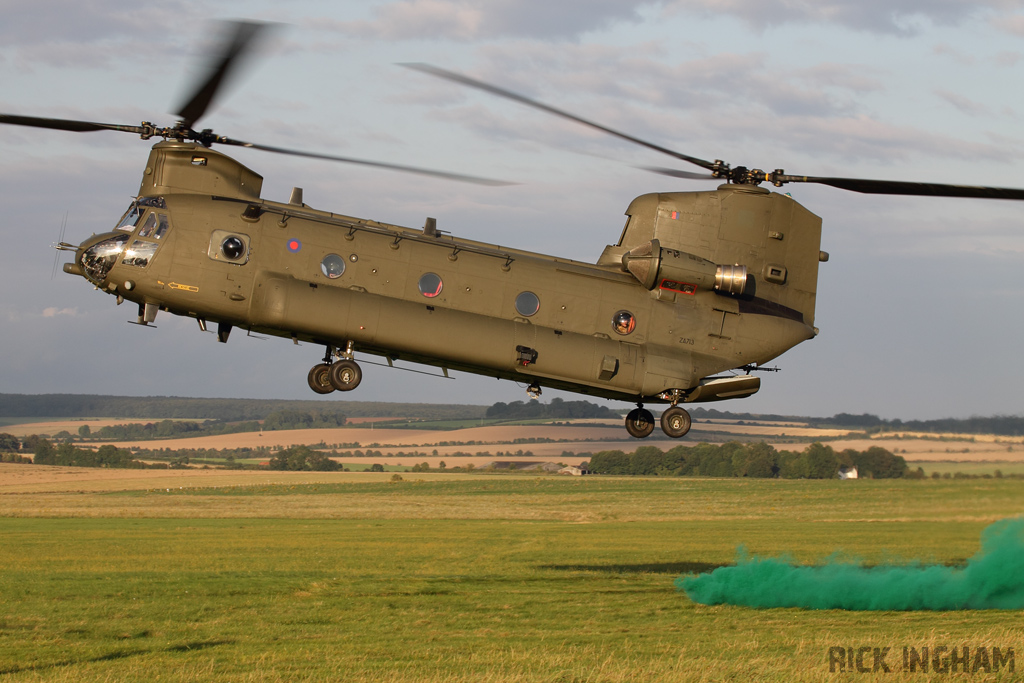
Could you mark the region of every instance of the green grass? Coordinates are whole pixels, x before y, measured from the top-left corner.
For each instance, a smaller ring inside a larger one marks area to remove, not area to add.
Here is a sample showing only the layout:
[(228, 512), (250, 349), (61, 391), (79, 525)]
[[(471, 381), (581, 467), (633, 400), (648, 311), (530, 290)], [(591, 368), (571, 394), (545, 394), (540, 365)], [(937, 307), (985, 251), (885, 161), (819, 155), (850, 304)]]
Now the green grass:
[(992, 475), (998, 470), (1003, 474), (1024, 474), (1024, 462), (1000, 462), (990, 461), (968, 462), (940, 461), (922, 461), (908, 463), (911, 470), (921, 467), (929, 477), (933, 472), (954, 474), (958, 472), (981, 475), (987, 474)]
[[(675, 577), (731, 563), (738, 543), (759, 554), (787, 553), (811, 563), (840, 550), (871, 563), (894, 558), (960, 563), (977, 551), (979, 531), (991, 520), (1020, 513), (1024, 482), (1001, 480), (894, 482), (792, 482), (427, 476), (394, 483), (384, 473), (365, 482), (97, 493), (0, 495), (0, 681), (572, 681), (829, 680), (827, 653), (830, 646), (1012, 645), (1024, 658), (1024, 637), (1017, 612), (874, 613), (785, 609), (765, 610), (694, 604), (672, 587)], [(857, 674), (855, 680), (927, 680), (902, 673), (885, 675)]]

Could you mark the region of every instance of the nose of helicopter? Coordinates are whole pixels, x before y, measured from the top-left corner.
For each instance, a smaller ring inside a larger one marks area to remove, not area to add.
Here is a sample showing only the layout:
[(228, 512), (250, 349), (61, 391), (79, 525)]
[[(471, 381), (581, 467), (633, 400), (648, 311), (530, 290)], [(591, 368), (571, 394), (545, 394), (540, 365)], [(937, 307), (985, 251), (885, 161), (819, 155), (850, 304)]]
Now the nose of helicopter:
[(75, 249), (76, 254), (74, 262), (63, 264), (64, 273), (83, 276), (95, 285), (101, 285), (123, 251), (130, 235), (125, 232), (119, 233), (109, 233), (91, 237)]
[(84, 277), (84, 272), (80, 266), (75, 262), (69, 262), (63, 264), (62, 269), (65, 273)]

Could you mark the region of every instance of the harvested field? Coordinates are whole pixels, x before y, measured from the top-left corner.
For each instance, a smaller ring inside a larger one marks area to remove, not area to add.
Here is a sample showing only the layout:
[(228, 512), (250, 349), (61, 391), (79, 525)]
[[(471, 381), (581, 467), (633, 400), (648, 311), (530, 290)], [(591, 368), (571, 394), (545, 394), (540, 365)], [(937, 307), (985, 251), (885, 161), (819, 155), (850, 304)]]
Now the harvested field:
[[(1015, 444), (997, 443), (993, 440), (957, 441), (940, 441), (933, 439), (912, 439), (874, 438), (868, 439), (837, 440), (828, 443), (836, 450), (851, 448), (857, 450), (865, 450), (873, 446), (881, 447), (904, 457), (908, 462), (917, 461), (997, 461), (1024, 462), (1024, 448), (1019, 441)], [(804, 446), (786, 446), (794, 451)]]
[[(887, 433), (871, 437), (841, 438), (848, 430), (810, 428), (789, 423), (737, 424), (733, 421), (711, 420), (695, 422), (690, 435), (681, 441), (670, 440), (657, 430), (646, 440), (629, 439), (618, 420), (595, 419), (575, 421), (571, 424), (502, 424), (446, 430), (375, 428), (372, 423), (385, 418), (357, 418), (352, 421), (371, 426), (255, 432), (157, 440), (130, 440), (107, 442), (121, 448), (166, 449), (199, 449), (278, 448), (322, 443), (341, 451), (372, 448), (392, 457), (381, 464), (408, 464), (396, 453), (412, 451), (437, 452), (436, 461), (431, 457), (424, 460), (433, 465), (456, 452), (485, 453), (486, 457), (459, 460), (479, 465), (497, 457), (498, 452), (530, 451), (538, 461), (566, 461), (567, 455), (608, 450), (634, 451), (639, 445), (650, 445), (666, 450), (677, 444), (720, 443), (732, 438), (763, 439), (785, 450), (804, 450), (808, 443), (786, 443), (790, 439), (821, 439), (837, 450), (849, 448), (861, 450), (878, 445), (902, 456), (908, 461), (991, 461), (1024, 462), (1024, 438), (989, 435), (940, 435), (916, 433), (894, 434)], [(3, 430), (19, 436), (65, 430), (75, 433), (83, 423), (95, 428), (130, 421), (104, 418), (92, 420), (65, 420), (11, 425)], [(97, 445), (101, 442), (88, 442), (82, 445)]]
[[(28, 493), (67, 492), (81, 493), (90, 492), (214, 487), (268, 485), (294, 485), (378, 481), (386, 481), (392, 473), (332, 472), (296, 472), (212, 469), (137, 470), (69, 467), (0, 463), (0, 496)], [(440, 475), (403, 473), (405, 479), (458, 476), (452, 474)]]
[(87, 425), (93, 430), (108, 426), (145, 422), (155, 422), (159, 420), (143, 420), (136, 418), (77, 418), (69, 419), (51, 420), (18, 424), (13, 424), (0, 428), (0, 432), (11, 434), (18, 437), (23, 437), (35, 434), (51, 436), (62, 431), (67, 431), (75, 435), (82, 425)]

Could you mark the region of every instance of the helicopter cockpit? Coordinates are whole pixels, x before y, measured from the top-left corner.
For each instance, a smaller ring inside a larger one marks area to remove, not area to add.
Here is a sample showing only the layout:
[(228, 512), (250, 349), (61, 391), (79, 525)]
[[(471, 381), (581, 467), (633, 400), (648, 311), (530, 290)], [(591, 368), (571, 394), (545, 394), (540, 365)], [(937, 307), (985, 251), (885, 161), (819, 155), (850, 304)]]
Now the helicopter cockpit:
[[(166, 209), (166, 204), (162, 197), (142, 197), (134, 201), (118, 222), (114, 233), (85, 248), (80, 259), (83, 274), (96, 285), (100, 286), (123, 253), (122, 265), (144, 267), (148, 265), (170, 228), (168, 213), (146, 209)], [(136, 238), (128, 245), (133, 232)]]
[(81, 257), (80, 262), (85, 277), (95, 285), (102, 285), (108, 274), (115, 264), (130, 237), (130, 234), (120, 234), (102, 240), (85, 249)]

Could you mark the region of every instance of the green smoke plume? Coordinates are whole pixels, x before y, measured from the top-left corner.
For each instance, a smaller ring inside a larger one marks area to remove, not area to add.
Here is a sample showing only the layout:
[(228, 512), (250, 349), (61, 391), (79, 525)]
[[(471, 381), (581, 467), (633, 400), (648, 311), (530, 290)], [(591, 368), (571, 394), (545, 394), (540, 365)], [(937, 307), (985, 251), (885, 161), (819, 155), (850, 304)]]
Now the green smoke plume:
[(729, 604), (763, 608), (800, 607), (812, 609), (896, 610), (1019, 609), (1024, 608), (1024, 517), (998, 521), (982, 531), (980, 549), (962, 569), (936, 565), (884, 565), (866, 568), (847, 562), (831, 561), (819, 566), (799, 566), (784, 558), (749, 557), (741, 547), (736, 566), (721, 567), (709, 573), (678, 578), (675, 583), (693, 601), (704, 604)]

